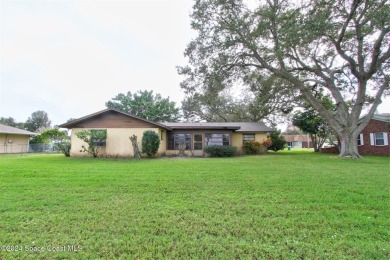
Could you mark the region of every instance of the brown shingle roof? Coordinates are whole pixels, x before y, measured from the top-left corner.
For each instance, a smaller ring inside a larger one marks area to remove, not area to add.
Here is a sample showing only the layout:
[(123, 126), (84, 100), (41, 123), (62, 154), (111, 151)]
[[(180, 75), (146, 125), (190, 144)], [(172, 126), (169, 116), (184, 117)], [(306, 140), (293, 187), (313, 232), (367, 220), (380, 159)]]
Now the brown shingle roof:
[(1, 124), (0, 125), (0, 133), (5, 134), (9, 134), (22, 135), (35, 136), (39, 134), (35, 133), (25, 130), (9, 126)]
[(92, 118), (108, 111), (114, 111), (125, 115), (131, 117), (150, 123), (163, 128), (167, 130), (182, 129), (202, 129), (225, 130), (234, 130), (237, 132), (270, 132), (273, 130), (261, 122), (208, 122), (186, 123), (173, 123), (169, 122), (163, 123), (158, 123), (143, 119), (121, 111), (116, 109), (109, 108), (80, 118), (63, 124), (59, 125), (59, 127), (66, 128), (71, 128), (75, 125), (85, 120)]
[(236, 130), (236, 132), (271, 132), (272, 130), (271, 128), (266, 126), (264, 123), (260, 122), (207, 122), (185, 123), (174, 123), (168, 122), (163, 124), (169, 127), (173, 130), (178, 129), (210, 129), (221, 130), (225, 129), (230, 130)]
[(103, 110), (74, 120), (63, 124), (59, 125), (59, 127), (64, 128), (71, 128), (75, 125), (83, 121), (94, 117), (104, 113), (108, 111), (114, 111), (118, 113), (120, 113), (126, 116), (134, 118), (157, 126), (167, 130), (170, 130), (169, 127), (165, 126), (164, 124), (158, 123), (151, 121), (135, 116), (132, 115), (116, 109), (110, 108)]

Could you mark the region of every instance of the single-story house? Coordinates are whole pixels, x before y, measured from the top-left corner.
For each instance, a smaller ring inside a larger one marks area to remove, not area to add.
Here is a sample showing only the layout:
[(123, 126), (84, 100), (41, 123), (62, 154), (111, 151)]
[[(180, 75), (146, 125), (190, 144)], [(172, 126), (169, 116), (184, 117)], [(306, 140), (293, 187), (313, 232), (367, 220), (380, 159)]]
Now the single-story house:
[(390, 156), (390, 147), (388, 142), (390, 133), (390, 114), (375, 114), (364, 129), (360, 134), (358, 138), (358, 150), (360, 154), (365, 155), (365, 154), (380, 155)]
[[(368, 124), (359, 135), (357, 140), (358, 146), (358, 152), (362, 155), (379, 155), (390, 156), (389, 136), (390, 134), (390, 114), (375, 114), (369, 122)], [(338, 153), (339, 151), (337, 147), (330, 147), (328, 148), (322, 148), (320, 152), (327, 153)]]
[(283, 135), (284, 138), (287, 143), (287, 145), (293, 148), (312, 148), (314, 147), (310, 138), (308, 135)]
[(39, 134), (35, 133), (17, 128), (1, 124), (0, 125), (0, 153), (21, 153), (28, 152), (29, 150), (29, 141), (32, 136), (35, 136)]
[(102, 130), (107, 130), (107, 139), (101, 151), (101, 156), (122, 157), (129, 157), (133, 156), (133, 148), (129, 137), (133, 135), (137, 136), (138, 144), (141, 150), (141, 142), (144, 131), (149, 130), (155, 131), (160, 137), (160, 146), (158, 150), (158, 155), (178, 155), (179, 151), (178, 144), (186, 144), (186, 149), (185, 154), (192, 156), (204, 156), (203, 148), (208, 145), (232, 145), (237, 147), (240, 153), (245, 141), (255, 140), (261, 142), (267, 138), (267, 133), (273, 130), (260, 122), (226, 122), (222, 123), (218, 122), (196, 123), (157, 123), (134, 116), (115, 109), (110, 108), (98, 112), (58, 126), (62, 128), (72, 129), (71, 140), (71, 156), (83, 156), (85, 153), (80, 152), (81, 147), (86, 144), (76, 136), (77, 132), (87, 129)]

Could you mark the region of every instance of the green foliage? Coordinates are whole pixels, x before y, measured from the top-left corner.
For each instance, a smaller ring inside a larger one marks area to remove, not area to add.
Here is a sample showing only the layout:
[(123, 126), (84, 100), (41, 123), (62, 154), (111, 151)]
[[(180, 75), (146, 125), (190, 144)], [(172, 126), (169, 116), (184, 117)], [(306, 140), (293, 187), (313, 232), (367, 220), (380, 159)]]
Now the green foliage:
[(231, 157), (235, 156), (237, 151), (237, 147), (229, 145), (222, 146), (216, 145), (209, 145), (204, 147), (204, 152), (210, 156), (211, 157)]
[(2, 124), (13, 127), (19, 127), (20, 125), (18, 124), (14, 118), (10, 117), (6, 118), (4, 117), (0, 117), (0, 124)]
[(70, 157), (71, 143), (69, 140), (63, 140), (65, 141), (61, 141), (57, 143), (55, 143), (55, 145), (56, 149), (62, 152), (66, 157)]
[(47, 138), (52, 141), (57, 142), (61, 141), (65, 139), (69, 139), (67, 132), (68, 131), (61, 131), (57, 128), (52, 128), (54, 129), (49, 129), (42, 132), (40, 135), (46, 138)]
[(324, 119), (313, 109), (308, 109), (304, 111), (298, 111), (294, 113), (293, 120), (293, 125), (299, 127), (304, 133), (309, 134), (315, 150), (317, 153), (322, 146), (331, 131), (331, 129)]
[(148, 154), (146, 155), (149, 157), (153, 157), (157, 152), (159, 148), (160, 144), (160, 139), (159, 135), (155, 132), (151, 130), (150, 130), (143, 132), (142, 143), (142, 153)]
[[(203, 87), (195, 88), (182, 86), (186, 89), (186, 96), (182, 103), (183, 117), (189, 121), (195, 121), (204, 120), (209, 122), (216, 121), (242, 122), (247, 121), (256, 122), (266, 120), (271, 123), (275, 123), (276, 116), (280, 115), (284, 115), (285, 111), (293, 105), (297, 95), (285, 80), (280, 80), (274, 77), (261, 77), (255, 73), (251, 73), (245, 77), (243, 84), (242, 95), (240, 96), (227, 90), (221, 91), (214, 89), (211, 85), (208, 89)], [(179, 69), (179, 73), (184, 72)]]
[(286, 146), (287, 142), (285, 140), (283, 136), (281, 136), (281, 131), (276, 130), (276, 131), (271, 132), (268, 136), (268, 138), (271, 138), (272, 142), (271, 146), (270, 146), (266, 149), (276, 152), (280, 150), (283, 150)]
[(90, 154), (95, 158), (97, 157), (101, 150), (101, 147), (104, 146), (107, 138), (107, 130), (95, 130), (91, 129), (93, 130), (83, 130), (75, 133), (76, 136), (80, 139), (87, 143), (88, 147), (86, 147), (83, 145), (81, 150), (79, 151), (82, 152), (86, 152)]
[(46, 136), (42, 135), (38, 135), (33, 137), (32, 137), (29, 142), (31, 144), (47, 143), (46, 144), (50, 143), (50, 139)]
[(57, 128), (53, 128), (55, 129), (49, 129), (42, 132), (38, 135), (33, 137), (30, 141), (30, 144), (44, 143), (48, 143), (52, 142), (56, 143), (64, 140), (68, 140), (69, 138), (67, 134), (67, 131), (61, 131)]
[(130, 91), (126, 95), (122, 93), (118, 94), (114, 99), (113, 97), (111, 101), (106, 102), (106, 106), (109, 108), (114, 108), (138, 117), (146, 119), (155, 122), (177, 122), (180, 116), (179, 110), (176, 106), (175, 102), (169, 100), (169, 98), (164, 98), (159, 94), (153, 94), (153, 91), (148, 91), (139, 91), (133, 95)]
[[(316, 152), (318, 152), (328, 137), (333, 134), (333, 130), (322, 116), (306, 102), (304, 102), (305, 111), (296, 111), (293, 116), (293, 125), (297, 127), (310, 136), (314, 148)], [(323, 90), (315, 94), (322, 105), (329, 111), (335, 112), (335, 106), (329, 96), (324, 95)]]
[(322, 135), (326, 137), (327, 126), (325, 121), (315, 110), (311, 109), (310, 110), (302, 111), (304, 112), (300, 111), (295, 112), (293, 119), (293, 125), (299, 127), (304, 133), (311, 134), (315, 134)]
[(33, 132), (40, 132), (44, 130), (45, 129), (50, 128), (51, 124), (51, 120), (49, 119), (48, 114), (44, 111), (36, 111), (31, 114), (31, 117), (29, 117), (24, 125), (26, 130)]
[(30, 140), (30, 144), (32, 144), (47, 143), (45, 144), (53, 143), (56, 149), (57, 150), (61, 151), (66, 157), (70, 157), (70, 152), (71, 144), (68, 136), (67, 131), (61, 131), (57, 128), (53, 128), (55, 129), (49, 129), (44, 131), (39, 135), (35, 136)]
[[(278, 104), (278, 99), (272, 100), (279, 92), (287, 100), (291, 94), (288, 90), (293, 91), (293, 95), (299, 95), (317, 111), (337, 133), (345, 147), (344, 151), (339, 152), (341, 156), (352, 155), (358, 150), (355, 142), (345, 143), (352, 139), (363, 129), (381, 101), (382, 96), (389, 90), (390, 26), (390, 7), (388, 0), (346, 1), (281, 1), (277, 0), (261, 1), (240, 1), (207, 0), (195, 1), (191, 15), (191, 25), (198, 35), (186, 46), (185, 55), (189, 61), (188, 65), (178, 69), (179, 74), (187, 76), (180, 86), (189, 94), (198, 93), (205, 96), (214, 94), (213, 98), (219, 93), (238, 85), (246, 84), (263, 87), (259, 82), (266, 83), (268, 78), (279, 79), (266, 86), (256, 97), (271, 98), (270, 104)], [(331, 101), (336, 104), (336, 114), (328, 109), (316, 94), (323, 91), (330, 94)], [(360, 116), (366, 107), (369, 112), (367, 120), (360, 121)], [(287, 91), (280, 87), (280, 83), (286, 85)], [(262, 102), (256, 102), (255, 107), (261, 106)], [(289, 111), (291, 106), (286, 106), (285, 111)]]
[(244, 143), (243, 147), (245, 154), (254, 154), (258, 153), (261, 146), (261, 144), (259, 142), (255, 141), (248, 141)]

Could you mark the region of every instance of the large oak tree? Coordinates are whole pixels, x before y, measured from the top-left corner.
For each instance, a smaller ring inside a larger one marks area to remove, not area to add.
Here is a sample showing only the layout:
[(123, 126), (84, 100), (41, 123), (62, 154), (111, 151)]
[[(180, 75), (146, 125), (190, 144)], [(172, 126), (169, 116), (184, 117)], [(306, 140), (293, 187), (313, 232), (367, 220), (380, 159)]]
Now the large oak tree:
[(187, 91), (186, 96), (182, 103), (183, 116), (188, 121), (197, 121), (204, 120), (208, 122), (214, 121), (237, 122), (251, 122), (266, 121), (270, 126), (275, 126), (280, 119), (285, 117), (285, 114), (292, 110), (292, 105), (298, 101), (298, 97), (280, 80), (274, 77), (268, 77), (266, 78), (260, 77), (256, 74), (251, 74), (246, 76), (242, 82), (241, 88), (235, 90), (236, 93), (228, 90), (222, 91), (216, 91), (212, 88), (201, 91)]
[[(197, 37), (188, 44), (185, 54), (189, 59), (189, 65), (178, 70), (182, 74), (187, 75), (187, 79), (181, 85), (187, 91), (210, 89), (220, 91), (251, 73), (268, 76), (273, 76), (290, 83), (292, 88), (304, 98), (327, 122), (339, 136), (341, 146), (340, 156), (360, 157), (357, 148), (357, 136), (364, 128), (380, 103), (384, 93), (389, 92), (390, 22), (390, 8), (387, 0), (337, 0), (333, 1), (317, 0), (298, 1), (276, 0), (259, 1), (257, 5), (243, 0), (205, 0), (195, 2), (192, 13), (192, 28), (198, 32)], [(327, 110), (315, 96), (320, 91), (330, 94), (336, 106), (336, 110)], [(368, 115), (361, 119), (363, 112)]]

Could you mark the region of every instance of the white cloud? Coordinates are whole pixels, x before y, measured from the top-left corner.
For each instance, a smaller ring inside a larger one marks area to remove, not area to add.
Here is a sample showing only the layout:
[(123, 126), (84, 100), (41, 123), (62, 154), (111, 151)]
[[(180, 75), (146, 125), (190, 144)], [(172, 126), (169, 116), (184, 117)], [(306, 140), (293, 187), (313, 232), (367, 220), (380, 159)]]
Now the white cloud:
[(20, 1), (16, 2), (4, 1), (1, 7), (1, 67), (0, 116), (14, 116), (18, 121), (24, 121), (35, 110), (46, 110), (55, 124), (61, 123), (72, 117), (78, 117), (104, 108), (104, 103), (120, 92), (135, 91), (141, 89), (153, 90), (178, 102), (182, 99), (179, 85), (181, 78), (176, 74), (175, 66), (185, 63), (183, 52), (191, 34), (188, 14), (192, 1), (77, 1), (57, 1), (53, 2), (39, 1)]

